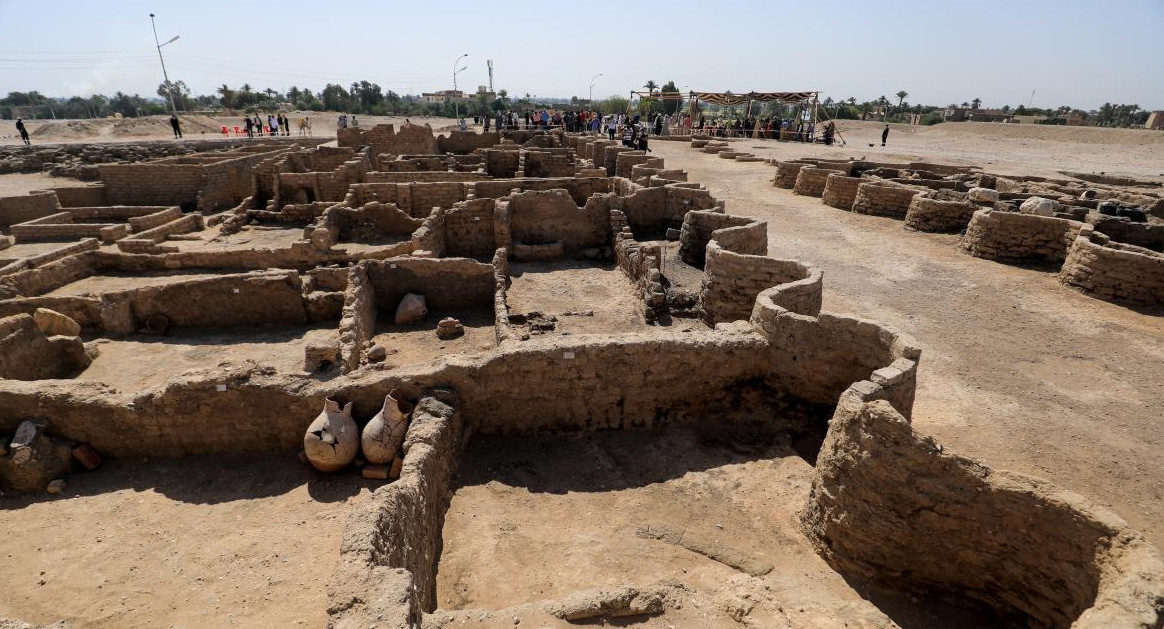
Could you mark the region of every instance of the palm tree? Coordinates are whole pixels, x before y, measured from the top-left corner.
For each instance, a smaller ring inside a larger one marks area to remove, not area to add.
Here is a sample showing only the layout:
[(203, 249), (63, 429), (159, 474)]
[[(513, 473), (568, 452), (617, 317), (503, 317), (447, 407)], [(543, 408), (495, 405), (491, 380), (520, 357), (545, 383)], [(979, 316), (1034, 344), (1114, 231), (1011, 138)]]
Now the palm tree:
[(217, 93), (221, 96), (223, 105), (227, 109), (233, 109), (235, 97), (235, 92), (225, 83), (217, 89)]
[(971, 101), (971, 103), (972, 109), (977, 110), (980, 106), (982, 102), (981, 98), (976, 98)]
[(909, 96), (908, 92), (904, 90), (899, 91), (894, 94), (899, 100), (899, 110), (902, 106), (905, 98)]
[(648, 80), (643, 86), (649, 93), (653, 94), (658, 87), (658, 84), (652, 80)]

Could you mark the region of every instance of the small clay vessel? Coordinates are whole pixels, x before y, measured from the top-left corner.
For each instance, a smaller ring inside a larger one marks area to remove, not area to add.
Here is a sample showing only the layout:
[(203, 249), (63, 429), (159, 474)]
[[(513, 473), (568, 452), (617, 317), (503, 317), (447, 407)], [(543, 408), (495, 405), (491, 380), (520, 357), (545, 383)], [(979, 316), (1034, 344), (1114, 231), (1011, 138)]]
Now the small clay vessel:
[(332, 472), (340, 470), (352, 463), (359, 452), (359, 429), (351, 414), (352, 406), (351, 401), (341, 408), (339, 402), (331, 398), (326, 398), (323, 410), (309, 426), (304, 436), (304, 452), (309, 462), (317, 469), (324, 472)]
[(408, 419), (414, 407), (394, 388), (386, 397), (381, 411), (374, 416), (365, 427), (362, 433), (361, 444), (365, 458), (370, 464), (385, 465), (393, 461), (403, 443), (408, 424)]

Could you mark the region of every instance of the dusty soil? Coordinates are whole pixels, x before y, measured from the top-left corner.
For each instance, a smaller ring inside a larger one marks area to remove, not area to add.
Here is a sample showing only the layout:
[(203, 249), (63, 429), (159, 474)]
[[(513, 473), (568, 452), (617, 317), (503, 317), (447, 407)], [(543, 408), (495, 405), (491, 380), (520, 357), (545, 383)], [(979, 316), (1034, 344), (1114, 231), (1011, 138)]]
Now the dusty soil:
[(323, 627), (326, 622), (326, 583), (338, 560), (343, 527), (350, 512), (368, 498), (377, 485), (354, 474), (326, 476), (309, 471), (296, 457), (202, 457), (172, 460), (112, 460), (96, 472), (71, 475), (67, 491), (56, 498), (45, 495), (0, 498), (0, 558), (6, 568), (0, 572), (0, 616), (46, 625), (62, 619), (72, 627)]
[(303, 371), (304, 350), (310, 342), (324, 339), (335, 330), (331, 327), (273, 326), (216, 329), (177, 329), (160, 336), (136, 334), (116, 339), (98, 339), (91, 342), (100, 352), (92, 364), (75, 378), (79, 380), (104, 383), (117, 390), (132, 392), (162, 386), (170, 379), (191, 372), (215, 368), (222, 363), (252, 361), (260, 366), (271, 366), (281, 373), (298, 373)]
[[(732, 147), (763, 157), (777, 156), (782, 159), (806, 156), (840, 158), (854, 156), (879, 161), (891, 161), (904, 158), (951, 164), (978, 165), (988, 171), (1003, 174), (1061, 177), (1060, 170), (1090, 173), (1122, 174), (1159, 182), (1164, 181), (1164, 133), (1144, 130), (1049, 126), (1028, 124), (964, 123), (945, 123), (928, 127), (892, 124), (886, 147), (880, 147), (880, 135), (884, 125), (876, 122), (837, 121), (838, 128), (846, 146), (830, 146), (745, 139)], [(657, 142), (650, 145), (654, 151), (670, 142)]]
[[(766, 627), (891, 627), (895, 624), (822, 561), (801, 534), (794, 515), (806, 502), (813, 468), (789, 447), (786, 436), (709, 433), (686, 424), (661, 430), (612, 432), (573, 437), (477, 438), (463, 457), (446, 522), (437, 580), (437, 600), (441, 610), (505, 610), (500, 620), (544, 626), (545, 619), (530, 610), (527, 604), (562, 599), (577, 591), (625, 586), (644, 587), (659, 583), (681, 583), (682, 606), (657, 617), (635, 616), (633, 626)], [(886, 606), (902, 623), (923, 621), (932, 626), (968, 626), (967, 618), (948, 609)]]
[[(496, 347), (495, 318), (492, 309), (481, 308), (455, 311), (440, 311), (430, 310), (421, 322), (409, 325), (397, 325), (394, 321), (394, 310), (382, 312), (377, 320), (373, 342), (385, 348), (387, 355), (381, 366), (388, 369), (405, 365), (430, 363), (450, 354), (476, 355)], [(446, 317), (458, 318), (464, 328), (464, 336), (445, 340), (436, 337), (437, 322)]]
[(24, 195), (33, 190), (41, 190), (50, 188), (83, 186), (89, 183), (69, 178), (56, 177), (43, 173), (29, 173), (27, 174), (8, 174), (0, 175), (0, 197)]
[(581, 262), (552, 263), (515, 263), (510, 266), (512, 281), (506, 297), (512, 314), (523, 314), (536, 311), (557, 317), (553, 334), (620, 333), (648, 330), (632, 285), (623, 272), (613, 265)]
[[(824, 309), (834, 312), (850, 313), (892, 325), (917, 338), (923, 349), (913, 424), (957, 453), (979, 459), (990, 465), (1047, 478), (1119, 513), (1158, 546), (1164, 546), (1164, 452), (1159, 425), (1164, 395), (1164, 318), (1091, 298), (1060, 283), (1054, 274), (973, 258), (956, 248), (957, 236), (905, 232), (900, 221), (845, 212), (772, 186), (773, 168), (763, 163), (741, 163), (694, 151), (682, 143), (657, 142), (655, 150), (673, 168), (683, 168), (725, 202), (729, 212), (767, 220), (770, 256), (810, 261), (824, 271)], [(805, 154), (791, 143), (772, 143), (785, 158)], [(1040, 157), (1043, 169), (1058, 168), (1054, 150)], [(841, 158), (851, 152), (835, 147), (828, 155)], [(1092, 170), (1109, 169), (1106, 162), (1092, 161)]]

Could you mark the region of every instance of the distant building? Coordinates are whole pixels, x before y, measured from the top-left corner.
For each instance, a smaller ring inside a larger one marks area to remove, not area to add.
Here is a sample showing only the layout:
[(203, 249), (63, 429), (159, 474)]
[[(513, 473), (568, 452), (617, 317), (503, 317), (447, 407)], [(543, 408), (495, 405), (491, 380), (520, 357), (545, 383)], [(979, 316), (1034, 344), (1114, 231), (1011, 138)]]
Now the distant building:
[(430, 93), (422, 93), (421, 97), (424, 102), (429, 103), (438, 103), (451, 102), (455, 100), (464, 102), (476, 100), (480, 94), (484, 94), (489, 101), (496, 100), (496, 94), (487, 90), (486, 86), (479, 86), (477, 93), (469, 93), (458, 90), (446, 90)]
[(1145, 124), (1145, 129), (1164, 130), (1164, 111), (1158, 110), (1150, 113), (1150, 114)]
[(943, 114), (943, 120), (947, 122), (959, 122), (963, 121), (1004, 123), (1013, 121), (1013, 115), (1002, 110), (976, 109), (957, 107), (950, 107), (945, 110)]

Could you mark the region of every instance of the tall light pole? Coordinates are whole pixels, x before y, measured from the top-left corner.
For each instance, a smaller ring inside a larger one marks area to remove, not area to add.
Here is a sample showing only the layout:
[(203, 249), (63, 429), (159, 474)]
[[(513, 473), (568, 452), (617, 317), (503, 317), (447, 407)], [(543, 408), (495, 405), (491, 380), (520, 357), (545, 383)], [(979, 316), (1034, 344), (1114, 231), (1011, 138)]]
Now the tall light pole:
[(467, 68), (467, 66), (464, 66), (459, 69), (457, 67), (461, 60), (469, 56), (469, 54), (465, 53), (456, 59), (453, 65), (453, 71), (452, 75), (454, 87), (454, 93), (455, 115), (459, 123), (459, 95), (457, 95), (457, 82), (456, 77), (459, 72)]
[(592, 79), (589, 86), (589, 96), (588, 103), (591, 108), (593, 108), (593, 88), (598, 78), (604, 75), (601, 73), (597, 73)]
[(169, 44), (179, 39), (179, 35), (176, 35), (164, 43), (159, 43), (156, 29), (155, 18), (155, 14), (150, 13), (151, 25), (155, 39), (155, 43), (157, 48), (169, 97), (172, 112), (175, 116), (177, 112), (174, 96), (174, 89), (168, 78), (162, 55), (161, 47)]

